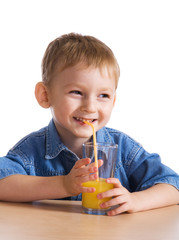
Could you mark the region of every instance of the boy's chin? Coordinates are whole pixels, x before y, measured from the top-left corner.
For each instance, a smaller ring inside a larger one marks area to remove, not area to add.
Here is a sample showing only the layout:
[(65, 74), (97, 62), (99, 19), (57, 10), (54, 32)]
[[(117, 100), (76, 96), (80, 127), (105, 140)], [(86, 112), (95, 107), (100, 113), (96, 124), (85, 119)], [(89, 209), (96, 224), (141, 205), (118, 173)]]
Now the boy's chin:
[(80, 138), (87, 139), (91, 138), (92, 134), (93, 133), (86, 133), (82, 132), (84, 133), (78, 133), (77, 132), (76, 137)]
[(91, 138), (92, 135), (88, 135), (80, 134), (76, 137), (81, 138), (86, 139), (86, 140)]

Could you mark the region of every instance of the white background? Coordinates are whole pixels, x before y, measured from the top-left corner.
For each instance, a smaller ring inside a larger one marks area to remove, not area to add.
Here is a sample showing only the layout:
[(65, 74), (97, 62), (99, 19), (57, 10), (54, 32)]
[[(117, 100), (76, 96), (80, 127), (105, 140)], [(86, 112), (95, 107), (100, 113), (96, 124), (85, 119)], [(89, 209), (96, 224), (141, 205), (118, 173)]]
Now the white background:
[(179, 173), (179, 137), (179, 84), (179, 12), (178, 1), (172, 0), (122, 0), (87, 0), (33, 0), (29, 1), (21, 0), (0, 0), (0, 127), (0, 156), (4, 155), (16, 142), (29, 133), (47, 125), (51, 118), (50, 110), (43, 109), (38, 105), (34, 96), (34, 88), (36, 83), (41, 80), (41, 60), (48, 43), (57, 37), (65, 33), (76, 32), (95, 36), (104, 42), (113, 50), (120, 65), (121, 75), (117, 92), (117, 100), (115, 108), (108, 126), (121, 130), (142, 144), (145, 149), (150, 152), (156, 152), (160, 154), (163, 162)]

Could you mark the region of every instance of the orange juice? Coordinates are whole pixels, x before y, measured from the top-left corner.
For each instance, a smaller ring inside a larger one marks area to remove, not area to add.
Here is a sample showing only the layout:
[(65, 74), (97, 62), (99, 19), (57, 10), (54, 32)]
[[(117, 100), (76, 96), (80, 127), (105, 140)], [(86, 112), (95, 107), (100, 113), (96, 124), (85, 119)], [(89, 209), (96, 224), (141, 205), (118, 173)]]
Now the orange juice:
[(82, 193), (82, 205), (84, 208), (91, 209), (99, 209), (103, 210), (100, 208), (100, 204), (107, 201), (111, 199), (111, 198), (98, 199), (97, 196), (99, 193), (107, 191), (113, 188), (113, 184), (106, 183), (106, 179), (100, 178), (99, 181), (89, 181), (82, 184), (85, 187), (92, 187), (96, 188), (96, 191), (92, 193)]

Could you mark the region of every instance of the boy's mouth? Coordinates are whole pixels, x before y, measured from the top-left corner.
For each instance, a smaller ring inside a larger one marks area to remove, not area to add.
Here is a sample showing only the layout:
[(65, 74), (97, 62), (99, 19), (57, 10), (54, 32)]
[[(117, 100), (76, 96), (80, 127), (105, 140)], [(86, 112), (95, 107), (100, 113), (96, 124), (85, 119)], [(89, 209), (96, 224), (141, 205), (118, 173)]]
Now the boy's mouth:
[(78, 121), (82, 123), (84, 123), (84, 120), (89, 122), (92, 123), (97, 120), (95, 119), (88, 119), (76, 117), (72, 117), (77, 121)]

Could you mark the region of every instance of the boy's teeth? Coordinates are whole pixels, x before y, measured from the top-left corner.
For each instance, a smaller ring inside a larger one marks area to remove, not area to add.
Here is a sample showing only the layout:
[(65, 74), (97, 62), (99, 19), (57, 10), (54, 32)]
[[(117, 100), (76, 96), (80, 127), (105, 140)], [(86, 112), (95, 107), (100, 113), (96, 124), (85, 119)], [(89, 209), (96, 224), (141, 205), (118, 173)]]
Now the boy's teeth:
[(83, 123), (84, 120), (90, 122), (92, 122), (92, 120), (89, 120), (76, 117), (76, 118), (78, 121), (82, 121)]

